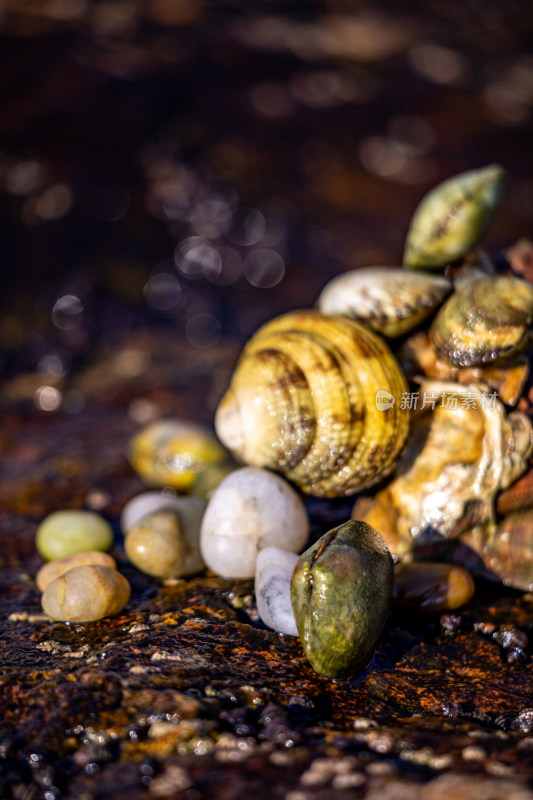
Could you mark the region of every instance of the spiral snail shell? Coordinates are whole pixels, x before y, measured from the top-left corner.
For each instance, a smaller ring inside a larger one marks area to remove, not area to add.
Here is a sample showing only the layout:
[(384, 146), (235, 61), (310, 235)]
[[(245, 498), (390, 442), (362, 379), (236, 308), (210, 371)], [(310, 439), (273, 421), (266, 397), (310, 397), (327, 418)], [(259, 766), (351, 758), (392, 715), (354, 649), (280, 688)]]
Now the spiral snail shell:
[(400, 407), (400, 396), (408, 389), (403, 374), (387, 346), (379, 336), (353, 320), (305, 310), (288, 313), (265, 324), (246, 345), (227, 392), (217, 409), (215, 425), (219, 438), (237, 458), (248, 464), (278, 470), (308, 494), (324, 497), (349, 495), (375, 483), (392, 470), (405, 442), (409, 425), (409, 411)]

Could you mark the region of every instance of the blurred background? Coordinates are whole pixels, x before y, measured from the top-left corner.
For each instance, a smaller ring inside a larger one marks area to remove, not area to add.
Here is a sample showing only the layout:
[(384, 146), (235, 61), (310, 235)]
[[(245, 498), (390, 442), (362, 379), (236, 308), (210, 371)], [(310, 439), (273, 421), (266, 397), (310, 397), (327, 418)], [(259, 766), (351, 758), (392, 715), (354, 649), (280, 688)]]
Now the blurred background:
[[(5, 377), (41, 374), (30, 388), (42, 410), (55, 410), (61, 402), (73, 414), (82, 407), (80, 393), (64, 398), (54, 388), (80, 364), (144, 331), (157, 331), (158, 342), (183, 342), (203, 355), (227, 341), (241, 343), (265, 320), (288, 309), (312, 305), (325, 282), (338, 272), (359, 266), (400, 263), (408, 221), (419, 199), (435, 183), (455, 173), (497, 161), (510, 171), (505, 196), (487, 245), (493, 251), (533, 233), (533, 16), (531, 2), (491, 0), (385, 0), (381, 2), (314, 2), (163, 0), (3, 0), (0, 4), (0, 230), (2, 279), (0, 333), (0, 366)], [(133, 349), (120, 366), (126, 376), (142, 376), (143, 368)]]

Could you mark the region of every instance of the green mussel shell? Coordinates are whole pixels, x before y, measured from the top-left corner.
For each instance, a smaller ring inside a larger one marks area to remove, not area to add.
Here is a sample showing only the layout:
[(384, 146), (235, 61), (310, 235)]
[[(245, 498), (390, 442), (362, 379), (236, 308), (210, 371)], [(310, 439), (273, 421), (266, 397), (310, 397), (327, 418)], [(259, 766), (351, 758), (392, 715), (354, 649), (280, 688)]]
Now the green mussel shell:
[(298, 558), (291, 582), (291, 599), (297, 627), (305, 654), (316, 672), (328, 678), (348, 678), (362, 672), (369, 663), (377, 640), (385, 623), (390, 603), (393, 580), (393, 561), (385, 543), (379, 533), (367, 523), (351, 520), (328, 532)]
[(439, 184), (423, 198), (414, 213), (407, 236), (404, 257), (404, 265), (411, 268), (438, 268), (457, 260), (473, 249), (484, 235), (500, 199), (505, 171), (499, 165), (491, 165), (483, 168), (462, 173)]

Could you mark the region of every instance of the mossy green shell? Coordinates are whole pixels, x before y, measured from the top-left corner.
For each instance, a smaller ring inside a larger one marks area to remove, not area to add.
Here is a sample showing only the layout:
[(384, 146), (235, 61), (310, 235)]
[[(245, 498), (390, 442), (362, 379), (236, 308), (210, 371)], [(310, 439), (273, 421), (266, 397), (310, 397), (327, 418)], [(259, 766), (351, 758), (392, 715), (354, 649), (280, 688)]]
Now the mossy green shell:
[(298, 630), (305, 654), (316, 672), (328, 678), (347, 678), (363, 671), (370, 661), (375, 645), (385, 623), (390, 604), (393, 580), (393, 562), (387, 547), (379, 533), (367, 523), (351, 520), (325, 534), (311, 547), (301, 555), (296, 564), (291, 583), (291, 600)]
[(473, 170), (457, 175), (439, 184), (424, 197), (416, 209), (411, 221), (405, 245), (404, 265), (411, 268), (438, 268), (457, 260), (473, 249), (484, 235), (500, 199), (505, 171), (499, 165), (491, 165), (481, 169)]

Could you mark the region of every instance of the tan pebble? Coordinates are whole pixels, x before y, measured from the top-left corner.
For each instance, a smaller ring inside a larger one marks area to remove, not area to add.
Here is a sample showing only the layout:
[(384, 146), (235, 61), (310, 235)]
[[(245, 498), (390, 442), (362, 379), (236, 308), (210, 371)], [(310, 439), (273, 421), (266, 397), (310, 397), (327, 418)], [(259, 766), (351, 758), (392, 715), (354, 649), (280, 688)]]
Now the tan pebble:
[(147, 574), (159, 578), (170, 578), (193, 574), (202, 570), (204, 565), (199, 548), (199, 535), (201, 522), (205, 508), (205, 502), (195, 498), (188, 497), (176, 499), (171, 507), (159, 509), (145, 516), (128, 530), (125, 540), (125, 549), (129, 559), (136, 567)]
[(86, 622), (93, 621), (119, 613), (129, 600), (131, 591), (129, 583), (120, 573), (110, 567), (89, 565), (75, 567), (57, 578), (48, 585), (42, 596), (42, 605), (44, 612), (54, 620), (61, 621)]
[(487, 756), (487, 752), (482, 747), (476, 746), (468, 746), (462, 749), (462, 756), (463, 760), (468, 761), (483, 760)]
[(116, 563), (114, 559), (107, 554), (100, 551), (86, 551), (59, 558), (45, 564), (38, 572), (36, 578), (36, 583), (42, 593), (51, 582), (74, 567), (91, 565), (108, 567), (112, 569), (116, 569)]
[(399, 606), (431, 612), (454, 610), (469, 602), (475, 592), (475, 584), (469, 573), (459, 565), (431, 562), (396, 563), (394, 570), (393, 603)]
[(333, 788), (338, 790), (358, 788), (362, 786), (366, 781), (365, 776), (359, 772), (343, 774), (337, 775), (333, 780)]

